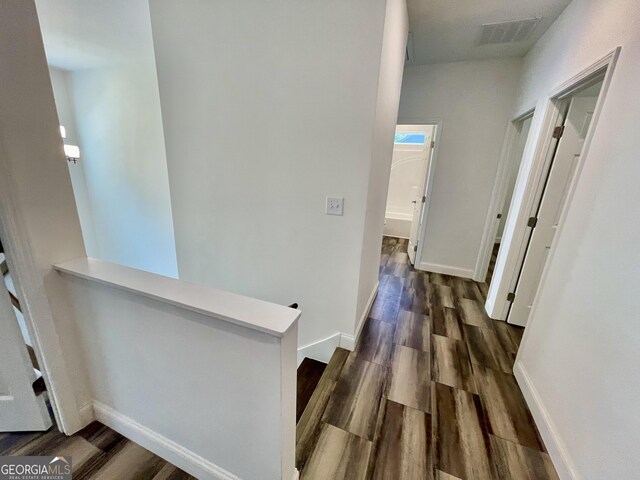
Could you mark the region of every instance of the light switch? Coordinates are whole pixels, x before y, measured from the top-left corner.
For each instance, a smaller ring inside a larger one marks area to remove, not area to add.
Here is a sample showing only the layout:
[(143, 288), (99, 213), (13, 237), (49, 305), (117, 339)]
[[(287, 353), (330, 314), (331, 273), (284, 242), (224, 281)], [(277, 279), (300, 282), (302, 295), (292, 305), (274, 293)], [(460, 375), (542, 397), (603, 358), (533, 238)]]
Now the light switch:
[(326, 209), (325, 213), (328, 215), (336, 215), (343, 216), (343, 210), (344, 198), (340, 197), (326, 197)]

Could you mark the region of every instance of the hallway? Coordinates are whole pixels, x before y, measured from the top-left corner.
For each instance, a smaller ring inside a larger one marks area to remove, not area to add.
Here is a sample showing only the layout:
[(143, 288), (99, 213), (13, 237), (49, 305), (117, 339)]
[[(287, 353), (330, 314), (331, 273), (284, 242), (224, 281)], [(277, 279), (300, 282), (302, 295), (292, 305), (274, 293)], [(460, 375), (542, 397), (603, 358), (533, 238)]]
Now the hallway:
[(409, 479), (468, 480), (495, 479), (533, 480), (556, 479), (556, 474), (511, 370), (522, 335), (522, 329), (489, 319), (484, 312), (484, 286), (469, 280), (415, 271), (408, 262), (405, 241), (385, 236), (382, 247), (379, 293), (353, 353), (337, 348), (298, 423), (297, 432), (296, 464), (304, 480), (333, 479)]

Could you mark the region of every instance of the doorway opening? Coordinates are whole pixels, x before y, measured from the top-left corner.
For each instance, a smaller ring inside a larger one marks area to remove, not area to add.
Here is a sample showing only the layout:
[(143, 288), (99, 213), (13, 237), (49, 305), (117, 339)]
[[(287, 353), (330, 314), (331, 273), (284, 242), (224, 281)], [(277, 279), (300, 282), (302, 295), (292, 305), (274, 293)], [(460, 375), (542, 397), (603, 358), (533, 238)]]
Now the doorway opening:
[(562, 215), (567, 206), (571, 187), (575, 181), (588, 133), (594, 126), (594, 117), (604, 82), (604, 72), (579, 85), (568, 93), (554, 99), (558, 114), (555, 126), (551, 134), (553, 142), (549, 154), (549, 160), (541, 179), (527, 225), (527, 233), (521, 246), (515, 274), (511, 281), (509, 301), (511, 302), (507, 315), (507, 322), (515, 325), (526, 326), (556, 234), (562, 221)]
[(484, 280), (488, 290), (492, 279), (495, 265), (501, 244), (502, 236), (511, 206), (514, 191), (532, 121), (535, 111), (531, 111), (512, 121), (510, 127), (510, 138), (506, 153), (507, 157), (506, 169), (496, 180), (495, 190), (499, 192), (498, 210), (494, 217), (494, 233), (489, 256), (489, 261), (486, 276)]
[(437, 124), (422, 124), (420, 125), (398, 125), (396, 129), (385, 215), (384, 236), (405, 239), (407, 243), (407, 254), (412, 265), (419, 265), (420, 251), (429, 197), (430, 186), (434, 165), (434, 152), (436, 148), (436, 137), (439, 133)]

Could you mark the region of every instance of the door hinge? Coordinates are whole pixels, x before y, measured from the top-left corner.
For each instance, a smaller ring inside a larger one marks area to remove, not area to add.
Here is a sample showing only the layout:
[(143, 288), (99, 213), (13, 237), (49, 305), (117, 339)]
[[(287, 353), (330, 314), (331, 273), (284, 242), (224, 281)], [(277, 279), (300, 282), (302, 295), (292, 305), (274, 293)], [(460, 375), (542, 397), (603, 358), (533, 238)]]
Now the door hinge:
[(497, 214), (497, 219), (501, 219), (502, 218), (502, 214), (500, 213)]
[(554, 128), (552, 137), (558, 139), (562, 138), (565, 128), (564, 124), (563, 126), (558, 126)]
[(537, 217), (530, 217), (528, 221), (527, 226), (533, 229), (534, 228), (536, 227), (537, 223)]
[(432, 149), (435, 148), (435, 141), (432, 140), (431, 143), (431, 147)]
[(426, 196), (422, 196), (422, 203), (425, 203), (426, 201)]
[(512, 302), (515, 300), (515, 293), (511, 292), (507, 295), (507, 301)]
[(417, 252), (417, 244), (413, 246), (413, 251), (416, 252)]

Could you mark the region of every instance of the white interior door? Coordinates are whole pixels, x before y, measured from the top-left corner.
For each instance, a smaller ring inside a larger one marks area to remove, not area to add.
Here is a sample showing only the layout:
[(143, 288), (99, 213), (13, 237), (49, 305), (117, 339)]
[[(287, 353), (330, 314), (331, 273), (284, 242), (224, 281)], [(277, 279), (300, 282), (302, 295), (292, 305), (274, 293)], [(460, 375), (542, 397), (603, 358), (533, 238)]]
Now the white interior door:
[(532, 306), (558, 225), (559, 219), (565, 204), (570, 184), (574, 176), (576, 168), (598, 98), (593, 96), (586, 97), (576, 96), (571, 101), (564, 126), (564, 130), (556, 151), (538, 211), (536, 224), (533, 230), (518, 282), (508, 318), (509, 323), (525, 326)]
[(415, 197), (412, 201), (413, 207), (411, 224), (408, 243), (408, 254), (411, 264), (415, 265), (417, 251), (420, 232), (424, 214), (424, 209), (426, 197), (426, 187), (428, 184), (428, 174), (434, 142), (434, 127), (429, 126), (427, 130), (427, 140), (424, 146), (424, 155), (422, 156), (420, 174), (417, 180), (417, 187), (415, 190)]
[(47, 430), (52, 424), (43, 396), (36, 396), (32, 386), (37, 377), (27, 351), (26, 345), (13, 309), (5, 283), (0, 276), (0, 432), (35, 431)]

